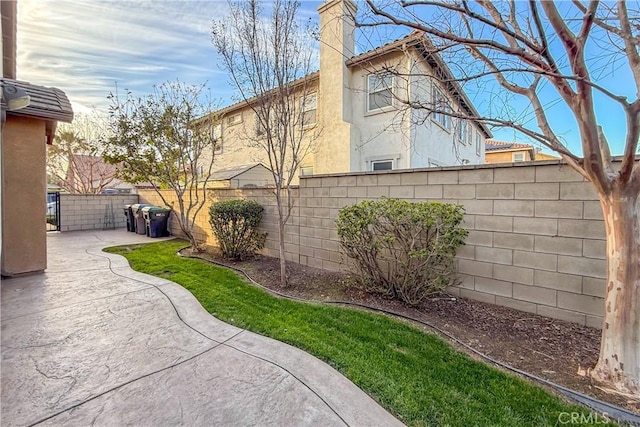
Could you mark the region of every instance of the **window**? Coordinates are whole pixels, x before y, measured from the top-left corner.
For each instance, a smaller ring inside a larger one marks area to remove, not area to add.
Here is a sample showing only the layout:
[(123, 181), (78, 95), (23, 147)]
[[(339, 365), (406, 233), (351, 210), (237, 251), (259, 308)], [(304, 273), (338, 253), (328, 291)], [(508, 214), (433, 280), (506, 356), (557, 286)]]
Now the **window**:
[(214, 126), (212, 130), (212, 134), (214, 142), (214, 154), (218, 154), (222, 153), (222, 125), (223, 124), (219, 123)]
[(301, 98), (302, 122), (302, 127), (311, 126), (317, 122), (317, 95), (314, 93)]
[(479, 157), (481, 155), (482, 149), (482, 139), (481, 135), (479, 131), (476, 131), (476, 153)]
[(309, 176), (313, 175), (313, 166), (304, 166), (300, 168), (300, 175), (303, 176)]
[(434, 84), (433, 86), (432, 97), (433, 109), (432, 118), (435, 122), (439, 124), (446, 130), (451, 130), (451, 117), (446, 113), (451, 113), (451, 108), (450, 104), (448, 100), (440, 89)]
[(255, 118), (256, 126), (256, 136), (260, 136), (264, 135), (266, 130), (262, 124), (262, 121), (260, 117), (256, 114), (256, 120)]
[(515, 162), (524, 162), (525, 160), (525, 153), (521, 152), (516, 152), (512, 154), (512, 161)]
[(393, 168), (393, 161), (391, 160), (383, 160), (379, 161), (372, 161), (371, 164), (372, 171), (392, 170)]
[(367, 111), (373, 111), (378, 110), (392, 106), (393, 98), (393, 76), (387, 72), (382, 74), (372, 74), (368, 76), (367, 85)]
[(458, 129), (458, 138), (461, 143), (467, 145), (471, 145), (472, 135), (472, 129), (471, 125), (468, 121), (460, 119)]
[(239, 113), (227, 117), (227, 124), (228, 126), (232, 126), (238, 124), (242, 122), (242, 115), (243, 114)]

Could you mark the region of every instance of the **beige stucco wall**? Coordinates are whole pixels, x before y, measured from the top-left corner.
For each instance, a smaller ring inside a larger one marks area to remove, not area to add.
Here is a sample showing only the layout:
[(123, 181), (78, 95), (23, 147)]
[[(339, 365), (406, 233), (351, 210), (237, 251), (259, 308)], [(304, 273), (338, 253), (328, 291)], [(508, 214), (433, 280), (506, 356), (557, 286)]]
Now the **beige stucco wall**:
[[(525, 161), (531, 161), (530, 150), (514, 150), (512, 151), (504, 151), (496, 152), (490, 151), (485, 153), (485, 159), (486, 163), (513, 163), (513, 153), (524, 153)], [(548, 158), (543, 160), (549, 160)]]
[[(259, 138), (256, 134), (256, 114), (248, 105), (230, 113), (222, 119), (222, 148), (219, 152), (214, 154), (214, 162), (213, 171), (235, 166), (245, 165), (253, 163), (260, 163), (269, 168), (268, 154), (265, 148), (266, 138)], [(314, 153), (318, 145), (317, 138), (324, 132), (318, 124), (300, 129), (303, 134), (302, 147), (313, 147), (304, 159), (303, 166), (314, 164)], [(304, 94), (318, 94), (318, 81), (314, 80), (308, 87), (298, 90), (294, 104), (298, 108)], [(242, 118), (241, 122), (234, 124), (229, 124), (227, 120), (228, 116), (236, 116), (237, 114)], [(294, 183), (298, 182), (298, 171), (295, 176)], [(270, 173), (267, 181), (273, 182)], [(204, 164), (208, 164), (206, 159)]]
[(45, 218), (46, 210), (46, 176), (45, 121), (9, 115), (2, 131), (2, 269), (2, 275), (9, 276), (43, 271), (47, 267)]

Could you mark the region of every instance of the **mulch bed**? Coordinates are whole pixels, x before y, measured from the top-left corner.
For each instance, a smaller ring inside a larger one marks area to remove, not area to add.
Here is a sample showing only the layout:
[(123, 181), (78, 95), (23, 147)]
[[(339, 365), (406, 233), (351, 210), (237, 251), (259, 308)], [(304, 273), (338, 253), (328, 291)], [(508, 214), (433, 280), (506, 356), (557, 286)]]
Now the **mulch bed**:
[[(585, 372), (596, 364), (600, 343), (600, 331), (596, 329), (495, 305), (445, 295), (426, 301), (415, 307), (377, 295), (370, 294), (361, 289), (348, 274), (323, 270), (294, 263), (287, 263), (289, 283), (285, 289), (280, 284), (280, 268), (278, 259), (259, 255), (250, 260), (239, 262), (222, 259), (214, 248), (208, 248), (206, 252), (198, 256), (242, 270), (263, 286), (288, 295), (318, 301), (336, 300), (353, 302), (400, 313), (426, 322), (445, 331), (459, 340), (490, 357), (537, 376), (640, 414), (640, 401), (634, 400), (602, 390)], [(460, 351), (470, 351), (458, 345)], [(479, 356), (469, 353), (474, 359)]]

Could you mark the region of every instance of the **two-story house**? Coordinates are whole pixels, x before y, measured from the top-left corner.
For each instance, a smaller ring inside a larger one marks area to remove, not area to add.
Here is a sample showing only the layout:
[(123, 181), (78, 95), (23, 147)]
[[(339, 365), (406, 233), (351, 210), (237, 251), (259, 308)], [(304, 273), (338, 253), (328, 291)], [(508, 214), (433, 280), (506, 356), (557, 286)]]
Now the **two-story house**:
[[(445, 114), (410, 108), (409, 104), (435, 105), (442, 112), (451, 112), (459, 116), (477, 117), (478, 113), (442, 59), (430, 49), (430, 44), (423, 34), (415, 33), (361, 54), (355, 54), (355, 26), (353, 17), (357, 6), (350, 0), (329, 0), (318, 8), (320, 23), (320, 70), (304, 78), (306, 96), (299, 102), (305, 113), (304, 130), (314, 136), (314, 153), (307, 157), (299, 173), (303, 175), (314, 174), (382, 170), (484, 163), (485, 139), (492, 136), (487, 127), (479, 122), (452, 117)], [(259, 131), (250, 103), (240, 102), (216, 112), (221, 119), (221, 141), (216, 153), (216, 168), (220, 168), (263, 161), (264, 155), (257, 150), (247, 148), (246, 137)]]

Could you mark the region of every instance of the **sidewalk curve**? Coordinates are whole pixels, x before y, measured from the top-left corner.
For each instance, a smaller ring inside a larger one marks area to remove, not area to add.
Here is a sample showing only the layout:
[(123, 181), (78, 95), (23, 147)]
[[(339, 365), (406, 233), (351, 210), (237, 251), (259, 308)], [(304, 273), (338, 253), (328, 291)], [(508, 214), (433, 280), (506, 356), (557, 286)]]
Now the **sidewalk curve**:
[(1, 392), (0, 423), (4, 426), (61, 425), (126, 425), (149, 426), (182, 425), (373, 426), (403, 425), (357, 387), (327, 364), (296, 348), (224, 323), (209, 315), (189, 292), (173, 282), (133, 271), (123, 257), (102, 252), (103, 247), (124, 244), (151, 242), (147, 238), (123, 230), (60, 233), (48, 237), (48, 268), (44, 274), (3, 280), (1, 287)]

